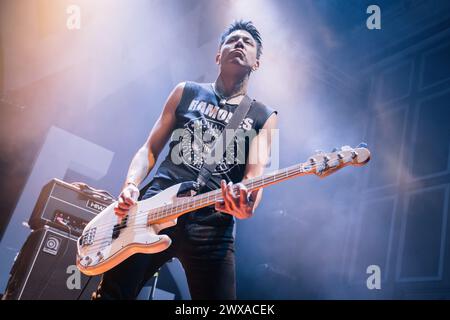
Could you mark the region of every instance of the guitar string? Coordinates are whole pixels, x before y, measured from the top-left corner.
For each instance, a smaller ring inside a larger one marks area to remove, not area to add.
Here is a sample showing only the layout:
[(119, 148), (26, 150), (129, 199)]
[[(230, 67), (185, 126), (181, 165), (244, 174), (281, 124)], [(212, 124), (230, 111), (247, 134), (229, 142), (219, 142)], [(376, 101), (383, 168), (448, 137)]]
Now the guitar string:
[[(162, 218), (166, 217), (168, 212), (176, 211), (180, 209), (183, 210), (183, 208), (189, 201), (190, 197), (186, 197), (186, 199), (181, 198), (181, 204), (180, 201), (161, 207), (157, 208), (156, 211), (152, 211), (157, 215), (151, 215), (151, 211), (144, 211), (146, 212), (139, 211), (133, 215), (129, 215), (128, 218), (132, 217), (136, 218), (141, 217), (146, 217), (145, 224), (151, 223), (152, 220), (156, 221)], [(285, 172), (279, 172), (274, 174), (270, 174), (270, 178), (264, 178), (257, 182), (252, 188), (253, 189), (260, 187), (271, 180), (275, 181), (278, 175), (280, 179), (283, 176), (293, 175), (304, 172), (304, 167), (316, 168), (325, 163), (323, 161), (321, 164), (317, 163), (313, 165), (306, 165), (304, 164), (292, 166), (295, 168), (289, 169), (290, 168), (285, 169)], [(119, 230), (128, 226), (115, 223), (106, 223), (98, 226), (97, 225), (96, 234), (97, 236), (107, 229), (108, 233), (112, 231)], [(200, 199), (194, 200), (199, 204), (203, 204), (204, 200), (211, 201), (211, 200), (218, 201), (217, 196), (221, 197), (221, 189), (217, 189), (218, 191), (213, 195), (205, 196), (199, 195)], [(258, 177), (250, 180), (256, 180), (262, 177)], [(160, 217), (158, 216), (159, 212), (160, 213), (164, 214)], [(255, 182), (247, 182), (248, 185)], [(162, 209), (166, 207), (170, 209)], [(191, 205), (192, 208), (195, 204)]]
[[(271, 176), (268, 181), (271, 179), (275, 180), (277, 175), (286, 175), (287, 178), (289, 174), (293, 175), (304, 172), (304, 167), (309, 167), (310, 169), (318, 167), (326, 163), (321, 161), (321, 163), (317, 163), (313, 165), (308, 165), (302, 164), (292, 166), (295, 168), (291, 169), (287, 168), (284, 172), (279, 172), (272, 175)], [(100, 227), (102, 229), (102, 233), (96, 233), (96, 235), (109, 235), (105, 238), (96, 239), (96, 245), (100, 241), (106, 240), (108, 242), (112, 240), (112, 234), (111, 229), (106, 232)], [(136, 228), (142, 228), (146, 229), (149, 227), (148, 225), (151, 220), (147, 218), (145, 222), (135, 224), (132, 226), (133, 230)], [(130, 228), (130, 226), (124, 225), (120, 225), (113, 228), (112, 231), (119, 230), (125, 228)], [(171, 210), (181, 208), (183, 207), (185, 203), (175, 205)], [(263, 178), (257, 183), (264, 185), (267, 178)], [(137, 214), (132, 216), (138, 217), (141, 216), (148, 216), (148, 211), (144, 214)], [(200, 203), (206, 199), (213, 198), (210, 196), (208, 196), (198, 200)], [(217, 192), (213, 197), (216, 198), (219, 193), (221, 198), (221, 192)], [(251, 180), (255, 180), (262, 177), (258, 177)], [(110, 224), (110, 227), (116, 225), (114, 224)], [(188, 197), (187, 199), (192, 199)]]
[[(153, 210), (148, 211), (138, 211), (136, 214), (128, 215), (128, 219), (146, 216), (150, 216), (149, 221), (154, 220), (159, 220), (162, 218), (166, 217), (168, 212), (177, 211), (173, 209), (182, 209), (193, 197), (186, 197), (184, 198), (178, 198), (177, 201), (167, 205), (159, 207)], [(319, 164), (311, 165), (297, 165), (284, 169), (286, 172), (271, 173), (265, 178), (262, 176), (247, 180), (245, 184), (254, 184), (251, 189), (254, 189), (265, 183), (273, 179), (275, 180), (279, 175), (283, 176), (292, 174), (294, 175), (302, 172), (305, 166), (309, 166), (312, 169), (324, 164), (323, 163)], [(201, 204), (205, 200), (209, 201), (214, 200), (218, 200), (216, 196), (222, 197), (221, 189), (217, 189), (212, 195), (206, 196), (208, 194), (200, 194), (198, 199), (193, 201)], [(122, 226), (116, 222), (109, 222), (97, 226), (97, 233), (99, 230), (103, 231), (105, 226), (109, 230), (112, 226), (119, 225), (114, 228), (120, 229)], [(261, 180), (255, 184), (255, 180), (259, 179)], [(160, 217), (159, 214), (163, 214)]]
[[(189, 202), (190, 197), (186, 197), (186, 199), (182, 199), (181, 203), (173, 203), (159, 208), (155, 211), (156, 215), (151, 216), (148, 218), (149, 215), (151, 215), (151, 211), (144, 212), (140, 211), (134, 215), (131, 215), (127, 217), (146, 217), (145, 224), (151, 223), (152, 218), (155, 222), (156, 221), (167, 216), (167, 213), (172, 211), (183, 210), (183, 208), (186, 204), (186, 202)], [(294, 165), (292, 169), (284, 169), (285, 172), (279, 172), (274, 174), (270, 174), (271, 178), (263, 178), (254, 185), (251, 189), (255, 189), (268, 182), (269, 183), (272, 178), (274, 182), (276, 178), (281, 175), (280, 179), (283, 176), (294, 175), (300, 173), (304, 170), (304, 167), (316, 168), (319, 166), (324, 164), (326, 162), (323, 162), (312, 165), (307, 165), (303, 164), (298, 165)], [(107, 223), (98, 226), (96, 230), (96, 235), (100, 234), (107, 229), (107, 233), (111, 233), (111, 226), (113, 231), (120, 230), (127, 227), (126, 224), (122, 225), (115, 223)], [(217, 201), (217, 197), (219, 194), (219, 200), (221, 197), (221, 193), (220, 189), (216, 189), (219, 190), (213, 195), (205, 196), (199, 195), (200, 199), (194, 201), (200, 204), (205, 200), (210, 201), (212, 200)], [(163, 216), (159, 217), (158, 214), (162, 212)], [(262, 177), (258, 177), (250, 180), (256, 180)], [(247, 182), (248, 185), (255, 182)], [(171, 209), (162, 209), (166, 207)], [(192, 208), (195, 205), (191, 205)]]
[[(214, 190), (212, 195), (202, 194), (198, 195), (199, 198), (193, 201), (191, 197), (182, 198), (178, 198), (176, 202), (150, 210), (139, 211), (135, 214), (127, 215), (128, 219), (142, 217), (146, 216), (150, 216), (148, 220), (158, 220), (165, 217), (167, 213), (172, 212), (177, 210), (175, 209), (182, 209), (185, 207), (188, 202), (192, 201), (192, 206), (196, 204), (202, 204), (205, 200), (209, 201), (214, 200), (218, 200), (217, 197), (221, 198), (221, 189), (216, 189), (215, 193)], [(97, 226), (97, 232), (105, 229), (102, 227), (106, 227), (109, 229), (114, 226), (119, 225), (115, 228), (120, 229), (120, 223), (114, 222), (109, 222)], [(254, 184), (252, 188), (259, 187), (261, 182), (265, 179), (273, 179), (269, 177), (261, 179), (259, 183), (255, 184), (255, 180), (262, 177), (247, 180), (246, 184)], [(289, 172), (288, 171), (281, 173), (273, 174), (274, 177), (280, 174), (285, 175)], [(294, 170), (290, 169), (295, 173), (300, 169), (296, 168)], [(163, 214), (162, 217), (158, 215)]]
[[(84, 255), (88, 255), (87, 256), (96, 251), (99, 250), (99, 251), (110, 244), (111, 244), (114, 239), (112, 239), (112, 232), (110, 231), (105, 233), (108, 235), (104, 238), (98, 239), (97, 238), (95, 244), (92, 245), (87, 248), (87, 253)], [(123, 226), (123, 228), (128, 228), (128, 230), (132, 230), (134, 232), (144, 233), (148, 234), (148, 229), (149, 227), (148, 222), (141, 222), (143, 223), (138, 223), (131, 226)], [(298, 170), (299, 173), (303, 170)]]
[[(100, 240), (102, 244), (106, 242), (108, 243), (113, 240), (112, 238), (112, 234), (111, 230), (109, 230), (105, 232), (101, 235), (106, 235), (106, 237), (97, 239), (95, 244), (90, 246), (89, 249), (94, 250), (95, 252), (95, 248), (99, 248), (97, 246)], [(148, 222), (141, 222), (143, 223), (138, 223), (131, 226), (126, 226), (126, 225), (121, 228), (126, 228), (130, 229), (135, 230), (138, 228), (142, 228), (146, 230), (149, 226), (148, 227)], [(291, 170), (291, 174), (301, 173), (303, 171), (303, 167), (297, 165), (298, 168), (294, 169), (296, 170)], [(311, 164), (311, 167), (316, 167), (319, 165), (312, 166)], [(99, 245), (100, 248), (103, 245)]]

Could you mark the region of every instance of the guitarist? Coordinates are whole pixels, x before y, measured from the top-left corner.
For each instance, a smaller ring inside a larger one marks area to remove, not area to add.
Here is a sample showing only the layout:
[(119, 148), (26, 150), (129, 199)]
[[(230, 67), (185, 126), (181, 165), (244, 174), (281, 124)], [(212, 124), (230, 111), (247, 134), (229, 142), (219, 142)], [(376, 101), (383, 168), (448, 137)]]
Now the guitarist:
[[(172, 244), (166, 251), (154, 254), (135, 254), (104, 274), (100, 284), (92, 299), (135, 299), (146, 282), (163, 264), (173, 257), (177, 257), (185, 270), (192, 299), (236, 299), (234, 240), (235, 218), (244, 219), (250, 218), (261, 200), (262, 189), (248, 193), (241, 180), (261, 176), (270, 154), (271, 130), (276, 128), (276, 111), (255, 101), (239, 127), (246, 132), (252, 131), (256, 133), (244, 145), (236, 143), (240, 148), (237, 153), (244, 153), (244, 161), (219, 161), (215, 171), (206, 185), (207, 189), (221, 189), (224, 200), (212, 206), (180, 216), (176, 225), (160, 232), (171, 236)], [(216, 137), (226, 125), (247, 91), (250, 74), (259, 68), (262, 49), (261, 35), (250, 21), (236, 21), (227, 28), (221, 36), (219, 49), (215, 59), (219, 69), (219, 75), (214, 83), (204, 84), (186, 82), (178, 84), (170, 94), (160, 115), (143, 146), (138, 150), (131, 162), (123, 189), (120, 194), (115, 211), (117, 216), (124, 217), (137, 200), (146, 199), (175, 184), (187, 181), (196, 181), (200, 169), (204, 161), (203, 152), (207, 153), (205, 146), (211, 146), (205, 137)], [(139, 186), (153, 168), (160, 153), (170, 137), (170, 152), (158, 168), (152, 180), (140, 191)], [(193, 137), (200, 131), (203, 141)], [(238, 191), (232, 191), (233, 184), (237, 185)]]

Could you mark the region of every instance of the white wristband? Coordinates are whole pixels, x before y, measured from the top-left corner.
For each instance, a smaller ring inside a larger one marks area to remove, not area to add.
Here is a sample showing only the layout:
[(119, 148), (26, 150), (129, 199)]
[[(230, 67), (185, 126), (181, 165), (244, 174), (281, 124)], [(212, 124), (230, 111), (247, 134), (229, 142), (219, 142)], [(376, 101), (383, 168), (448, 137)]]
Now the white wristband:
[(126, 181), (126, 186), (130, 185), (131, 184), (135, 186), (137, 189), (138, 187), (138, 186), (135, 182), (129, 181), (127, 183)]

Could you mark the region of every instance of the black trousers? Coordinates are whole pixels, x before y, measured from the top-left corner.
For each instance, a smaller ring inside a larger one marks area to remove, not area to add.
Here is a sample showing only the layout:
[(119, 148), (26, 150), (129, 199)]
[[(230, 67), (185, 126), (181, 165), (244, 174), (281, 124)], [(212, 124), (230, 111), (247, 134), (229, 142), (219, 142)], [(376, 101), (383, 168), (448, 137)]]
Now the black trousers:
[(162, 265), (174, 257), (179, 259), (186, 273), (189, 288), (192, 299), (236, 299), (235, 268), (234, 239), (225, 235), (229, 234), (228, 228), (222, 232), (218, 226), (214, 226), (191, 224), (184, 224), (179, 218), (179, 224), (160, 232), (170, 236), (173, 244), (166, 250), (156, 254), (135, 254), (114, 268), (105, 273), (97, 290), (93, 295), (93, 299), (135, 299), (145, 284)]

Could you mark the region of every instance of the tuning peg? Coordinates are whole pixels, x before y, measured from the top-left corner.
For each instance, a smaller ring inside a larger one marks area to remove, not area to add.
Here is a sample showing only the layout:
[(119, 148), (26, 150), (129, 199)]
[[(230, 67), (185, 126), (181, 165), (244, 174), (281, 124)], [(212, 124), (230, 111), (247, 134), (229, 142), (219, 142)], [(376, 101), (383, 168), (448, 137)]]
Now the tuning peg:
[(360, 142), (362, 143), (358, 144), (357, 148), (367, 148), (368, 146), (368, 144), (364, 142)]
[(353, 149), (350, 147), (351, 146), (346, 145), (344, 146), (342, 146), (340, 150), (343, 151), (349, 151)]

